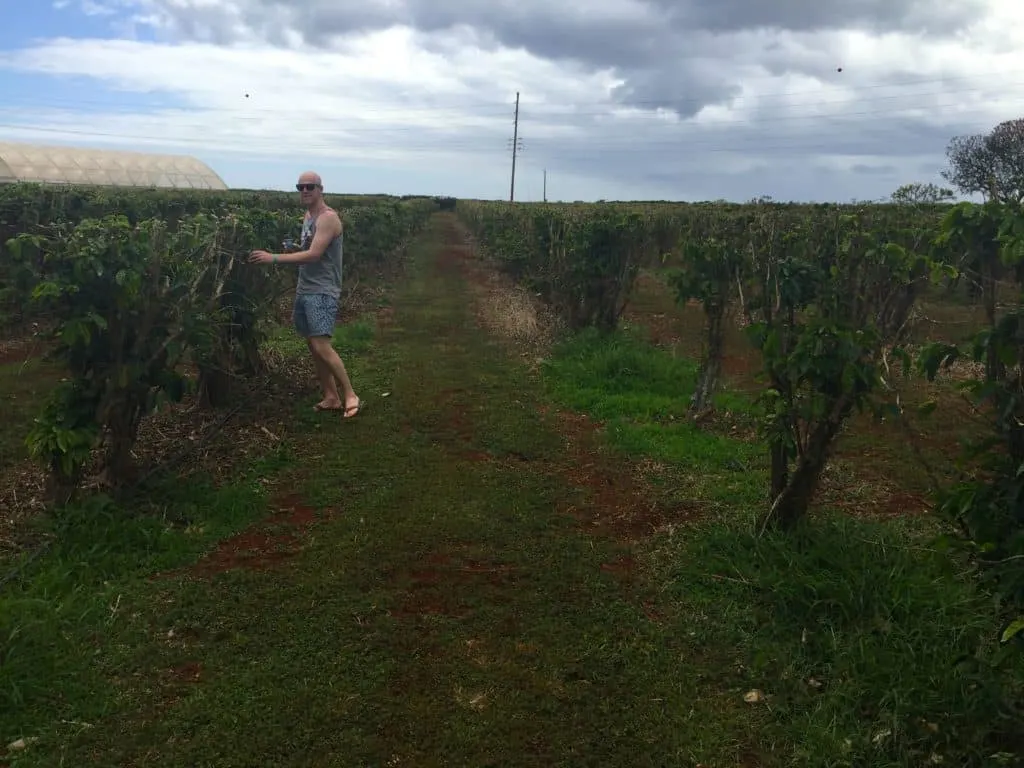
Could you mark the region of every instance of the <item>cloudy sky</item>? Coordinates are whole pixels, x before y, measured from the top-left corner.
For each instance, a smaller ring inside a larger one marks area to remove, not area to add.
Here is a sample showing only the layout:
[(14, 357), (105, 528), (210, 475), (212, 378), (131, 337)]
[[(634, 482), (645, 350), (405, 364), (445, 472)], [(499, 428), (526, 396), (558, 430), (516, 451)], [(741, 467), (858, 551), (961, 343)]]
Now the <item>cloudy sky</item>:
[(290, 188), (300, 170), (315, 168), (331, 191), (450, 194), (462, 197), (508, 198), (515, 94), (521, 92), (516, 199), (540, 200), (546, 168), (548, 199), (746, 199), (762, 195), (791, 200), (878, 199), (908, 181), (940, 181), (948, 140), (954, 135), (989, 131), (997, 122), (1024, 115), (1024, 3), (1017, 0), (411, 0), (0, 0), (0, 140), (178, 152), (204, 159), (232, 186)]

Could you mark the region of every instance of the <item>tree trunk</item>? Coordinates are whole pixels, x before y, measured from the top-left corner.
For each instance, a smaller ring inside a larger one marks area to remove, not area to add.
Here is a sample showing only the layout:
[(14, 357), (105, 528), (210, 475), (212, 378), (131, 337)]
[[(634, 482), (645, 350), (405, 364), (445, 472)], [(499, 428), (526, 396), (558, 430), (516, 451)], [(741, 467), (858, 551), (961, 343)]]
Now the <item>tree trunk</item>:
[(772, 440), (769, 447), (771, 468), (770, 485), (770, 498), (774, 500), (782, 494), (788, 482), (789, 476), (789, 456), (784, 442), (780, 439)]
[(694, 392), (691, 399), (690, 412), (691, 416), (698, 417), (713, 406), (712, 402), (720, 378), (724, 345), (724, 305), (714, 304), (706, 304), (705, 308), (707, 327), (707, 347), (704, 353)]
[(46, 483), (44, 492), (47, 505), (59, 508), (65, 506), (73, 500), (78, 490), (81, 478), (81, 471), (76, 471), (70, 476), (65, 474), (57, 461), (51, 464), (50, 470), (46, 478)]
[[(990, 329), (994, 329), (996, 325), (997, 281), (996, 268), (992, 258), (998, 258), (997, 253), (994, 257), (986, 254), (982, 263), (981, 275), (983, 304), (987, 323)], [(991, 343), (986, 351), (985, 373), (987, 382), (1002, 381), (1006, 375), (1006, 368), (999, 356), (996, 346)]]
[(266, 372), (266, 363), (260, 351), (257, 340), (247, 333), (241, 338), (240, 343), (243, 360), (242, 370), (245, 375), (250, 376), (256, 376)]
[(834, 404), (825, 420), (819, 422), (813, 427), (805, 451), (779, 493), (775, 493), (775, 458), (773, 453), (773, 503), (759, 521), (758, 528), (761, 533), (770, 530), (790, 531), (805, 517), (819, 484), (821, 474), (826, 465), (830, 446), (852, 409), (852, 396), (843, 396)]
[(103, 481), (110, 487), (120, 487), (131, 481), (136, 475), (136, 467), (132, 451), (135, 444), (142, 416), (142, 405), (145, 395), (140, 393), (133, 397), (129, 397), (116, 408), (112, 408), (106, 424), (107, 431), (102, 473)]
[(228, 406), (233, 403), (233, 376), (221, 368), (212, 366), (200, 366), (199, 380), (197, 387), (197, 407), (205, 409), (214, 409)]

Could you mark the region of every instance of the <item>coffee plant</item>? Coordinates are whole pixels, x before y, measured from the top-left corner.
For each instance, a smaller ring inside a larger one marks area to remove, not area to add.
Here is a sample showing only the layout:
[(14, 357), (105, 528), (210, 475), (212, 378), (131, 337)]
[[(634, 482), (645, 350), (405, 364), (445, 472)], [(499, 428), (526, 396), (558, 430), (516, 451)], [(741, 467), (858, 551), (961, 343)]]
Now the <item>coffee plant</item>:
[[(292, 195), (286, 207), (282, 195), (149, 192), (145, 190), (73, 191), (62, 196), (53, 189), (16, 185), (0, 192), (0, 208), (31, 199), (50, 205), (8, 223), (4, 272), (15, 280), (7, 291), (26, 316), (44, 318), (53, 344), (49, 356), (65, 369), (66, 377), (52, 392), (27, 439), (31, 455), (49, 467), (50, 499), (61, 504), (72, 498), (92, 457), (97, 456), (97, 480), (110, 487), (122, 485), (134, 475), (132, 451), (141, 422), (162, 397), (180, 401), (190, 386), (184, 364), (193, 363), (198, 370), (198, 407), (217, 407), (235, 401), (234, 383), (263, 371), (262, 346), (275, 300), (294, 286), (294, 270), (255, 267), (246, 261), (253, 248), (277, 249), (285, 237), (297, 235), (303, 214)], [(377, 271), (437, 207), (431, 200), (419, 198), (405, 203), (393, 200), (344, 208), (346, 278)], [(242, 203), (262, 200), (279, 204), (250, 208)]]

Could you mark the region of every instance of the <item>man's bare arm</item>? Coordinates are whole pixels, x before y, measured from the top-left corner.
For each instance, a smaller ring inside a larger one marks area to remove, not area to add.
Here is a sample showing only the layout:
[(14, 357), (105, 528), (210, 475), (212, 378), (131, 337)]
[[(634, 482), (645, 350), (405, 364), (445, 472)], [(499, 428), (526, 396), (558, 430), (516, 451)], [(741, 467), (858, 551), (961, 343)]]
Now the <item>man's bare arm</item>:
[(317, 230), (312, 242), (307, 250), (276, 255), (278, 263), (302, 264), (315, 262), (321, 259), (328, 245), (333, 238), (341, 234), (343, 230), (341, 220), (335, 212), (331, 211), (323, 214), (317, 219)]

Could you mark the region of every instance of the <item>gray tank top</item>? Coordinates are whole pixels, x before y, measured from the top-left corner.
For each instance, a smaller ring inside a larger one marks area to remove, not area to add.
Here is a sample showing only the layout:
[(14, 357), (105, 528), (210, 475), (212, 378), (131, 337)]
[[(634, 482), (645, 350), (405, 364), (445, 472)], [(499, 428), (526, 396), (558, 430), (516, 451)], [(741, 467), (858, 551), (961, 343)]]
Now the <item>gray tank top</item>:
[[(299, 266), (296, 294), (327, 294), (336, 299), (340, 297), (342, 282), (343, 235), (339, 235), (330, 241), (321, 259), (315, 262), (306, 263)], [(316, 232), (316, 219), (307, 215), (304, 221), (298, 250), (305, 250), (309, 248)]]

